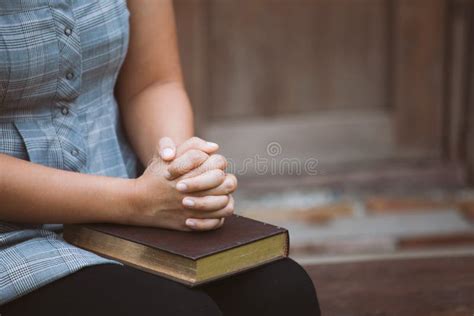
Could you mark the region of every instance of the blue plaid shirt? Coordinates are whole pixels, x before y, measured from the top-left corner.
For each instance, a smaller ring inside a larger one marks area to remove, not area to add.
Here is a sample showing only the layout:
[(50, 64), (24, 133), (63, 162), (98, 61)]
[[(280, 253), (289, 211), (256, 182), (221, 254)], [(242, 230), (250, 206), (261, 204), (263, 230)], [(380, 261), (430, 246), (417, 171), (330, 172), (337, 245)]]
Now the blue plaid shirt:
[[(116, 78), (127, 52), (129, 29), (128, 21), (129, 15), (125, 0), (0, 0), (0, 153), (54, 168), (78, 172), (117, 177), (135, 177), (137, 160), (126, 141), (121, 129), (117, 104), (113, 94)], [(46, 284), (72, 273), (86, 266), (112, 262), (68, 244), (60, 236), (61, 225), (22, 225), (0, 221), (0, 305), (12, 300)]]

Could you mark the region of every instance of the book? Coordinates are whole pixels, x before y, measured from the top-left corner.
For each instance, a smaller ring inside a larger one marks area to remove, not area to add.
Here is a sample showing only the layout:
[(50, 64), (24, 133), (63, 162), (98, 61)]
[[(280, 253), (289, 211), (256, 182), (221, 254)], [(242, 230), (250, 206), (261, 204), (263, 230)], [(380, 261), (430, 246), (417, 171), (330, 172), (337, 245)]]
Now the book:
[(116, 260), (130, 266), (180, 282), (191, 287), (229, 276), (288, 256), (289, 248), (289, 235), (286, 229), (236, 215), (226, 218), (225, 224), (217, 230), (202, 232), (185, 232), (156, 228), (130, 226), (110, 224), (77, 224), (64, 226), (64, 238), (67, 242), (102, 256)]

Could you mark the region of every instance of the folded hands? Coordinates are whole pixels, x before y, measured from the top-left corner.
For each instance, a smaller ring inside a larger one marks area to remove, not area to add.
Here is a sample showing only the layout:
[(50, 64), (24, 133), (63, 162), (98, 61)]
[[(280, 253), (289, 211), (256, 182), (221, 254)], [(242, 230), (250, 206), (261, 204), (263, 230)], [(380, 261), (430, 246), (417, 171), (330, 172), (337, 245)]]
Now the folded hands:
[(190, 138), (178, 147), (170, 138), (166, 137), (160, 140), (156, 154), (141, 177), (136, 180), (135, 185), (136, 196), (135, 203), (136, 212), (131, 218), (132, 224), (146, 226), (160, 227), (185, 231), (196, 230), (210, 230), (218, 228), (224, 224), (225, 217), (232, 215), (234, 210), (234, 200), (231, 194), (237, 189), (237, 180), (234, 175), (225, 173), (227, 161), (222, 155), (217, 154), (218, 144), (208, 142), (196, 137)]

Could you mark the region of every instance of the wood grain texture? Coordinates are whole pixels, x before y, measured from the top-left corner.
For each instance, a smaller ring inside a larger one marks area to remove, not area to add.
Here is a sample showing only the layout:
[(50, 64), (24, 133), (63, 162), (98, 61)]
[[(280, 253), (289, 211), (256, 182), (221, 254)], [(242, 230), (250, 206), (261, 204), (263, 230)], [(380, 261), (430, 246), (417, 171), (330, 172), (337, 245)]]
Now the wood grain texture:
[(195, 116), (196, 126), (199, 130), (205, 123), (207, 118), (210, 85), (209, 84), (209, 57), (208, 46), (209, 40), (208, 36), (209, 22), (209, 0), (174, 0), (176, 18), (181, 61), (186, 84), (186, 88), (193, 106)]
[(471, 32), (470, 27), (471, 6), (474, 2), (470, 0), (455, 0), (450, 3), (449, 35), (448, 52), (448, 71), (447, 84), (448, 92), (446, 118), (446, 146), (445, 150), (447, 158), (452, 161), (462, 161), (464, 152), (463, 143), (465, 140), (464, 135), (466, 128), (466, 117), (469, 86), (468, 87), (470, 36)]
[(437, 235), (415, 236), (408, 237), (404, 237), (399, 239), (397, 245), (398, 249), (402, 250), (411, 249), (419, 249), (438, 248), (446, 247), (444, 248), (453, 247), (470, 246), (474, 246), (474, 231), (472, 232), (456, 232), (447, 234)]
[[(469, 154), (468, 124), (465, 107), (467, 85), (465, 64), (472, 58), (466, 54), (466, 33), (471, 22), (465, 20), (463, 9), (453, 10), (453, 4), (472, 6), (472, 0), (202, 0), (176, 0), (176, 6), (182, 58), (189, 91), (196, 113), (199, 136), (218, 142), (230, 158), (240, 162), (259, 153), (265, 154), (265, 146), (274, 140), (282, 144), (286, 157), (303, 160), (312, 157), (329, 166), (323, 170), (353, 168), (363, 163), (365, 171), (369, 165), (401, 159), (440, 161), (448, 157), (449, 165), (463, 164)], [(252, 176), (255, 172), (243, 173)]]
[[(328, 111), (319, 114), (281, 117), (272, 120), (256, 119), (236, 119), (217, 122), (207, 127), (204, 137), (215, 141), (221, 144), (221, 151), (229, 160), (234, 172), (241, 176), (265, 176), (306, 175), (311, 174), (305, 164), (317, 160), (318, 176), (336, 166), (352, 163), (357, 164), (369, 164), (379, 161), (391, 159), (405, 159), (424, 158), (424, 152), (415, 150), (398, 151), (392, 126), (392, 116), (386, 111), (368, 111)], [(273, 146), (282, 150), (270, 156), (268, 149)], [(289, 170), (283, 165), (283, 161), (291, 162), (297, 164)], [(270, 170), (272, 161), (276, 163), (275, 170)]]
[[(465, 157), (467, 164), (467, 171), (470, 184), (474, 184), (474, 44), (471, 39), (469, 50), (469, 84), (468, 107), (466, 111), (466, 126), (464, 143)], [(469, 23), (469, 27), (470, 37), (472, 40), (472, 34), (474, 34), (474, 1), (466, 1), (470, 6)]]
[(361, 189), (372, 190), (378, 190), (382, 187), (385, 192), (393, 191), (398, 192), (405, 190), (425, 190), (437, 188), (453, 189), (467, 186), (466, 170), (459, 165), (450, 165), (442, 161), (424, 161), (408, 160), (406, 161), (383, 161), (379, 163), (372, 162), (366, 165), (354, 164), (337, 165), (334, 169), (323, 169), (315, 176), (310, 175), (302, 176), (275, 176), (239, 177), (239, 191), (250, 192), (254, 194), (260, 194), (284, 191), (292, 188), (300, 190), (319, 189), (349, 190), (356, 191)]
[(426, 197), (402, 196), (396, 197), (382, 196), (378, 196), (369, 196), (365, 202), (366, 209), (369, 214), (399, 214), (417, 212), (447, 211), (457, 207), (457, 205), (453, 200), (443, 199), (437, 199)]
[(274, 116), (289, 113), (303, 113), (327, 109), (360, 109), (383, 108), (386, 104), (387, 81), (388, 1), (374, 0), (300, 0), (296, 1), (282, 0), (239, 1), (225, 0), (213, 0), (211, 6), (210, 46), (211, 94), (212, 116), (218, 118), (241, 116)]
[(443, 118), (445, 89), (444, 70), (445, 64), (446, 0), (399, 0), (394, 2), (393, 36), (395, 51), (393, 57), (394, 68), (393, 72), (395, 121), (397, 125), (397, 139), (401, 149), (423, 148), (434, 157), (438, 157), (442, 154), (443, 138)]
[(472, 315), (474, 310), (474, 255), (464, 257), (411, 259), (316, 265), (305, 267), (316, 286), (321, 306), (322, 314), (326, 316), (352, 315), (417, 316), (423, 315), (440, 316)]

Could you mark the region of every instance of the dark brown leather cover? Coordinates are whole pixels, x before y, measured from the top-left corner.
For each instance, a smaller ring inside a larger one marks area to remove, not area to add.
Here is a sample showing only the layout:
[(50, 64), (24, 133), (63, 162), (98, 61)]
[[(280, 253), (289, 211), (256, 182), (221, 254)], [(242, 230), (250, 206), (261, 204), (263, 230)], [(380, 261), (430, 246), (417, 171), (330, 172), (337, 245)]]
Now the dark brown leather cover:
[(225, 224), (219, 229), (211, 231), (201, 232), (182, 232), (164, 229), (107, 224), (92, 224), (82, 225), (88, 228), (150, 247), (155, 248), (195, 260), (220, 252), (272, 236), (282, 233), (288, 234), (286, 229), (250, 219), (240, 216), (234, 215), (226, 219)]

